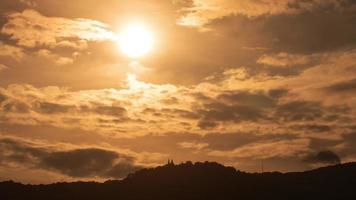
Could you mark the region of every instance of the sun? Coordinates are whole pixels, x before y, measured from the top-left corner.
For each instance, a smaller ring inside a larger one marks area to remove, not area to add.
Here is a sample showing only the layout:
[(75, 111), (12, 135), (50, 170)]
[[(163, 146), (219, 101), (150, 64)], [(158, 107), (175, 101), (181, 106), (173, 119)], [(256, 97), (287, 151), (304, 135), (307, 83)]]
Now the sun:
[(142, 24), (138, 23), (134, 24), (131, 24), (126, 27), (120, 32), (119, 37), (118, 43), (121, 50), (124, 54), (132, 58), (138, 58), (143, 56), (150, 52), (152, 50), (154, 41), (153, 39), (153, 35), (152, 34), (147, 27)]

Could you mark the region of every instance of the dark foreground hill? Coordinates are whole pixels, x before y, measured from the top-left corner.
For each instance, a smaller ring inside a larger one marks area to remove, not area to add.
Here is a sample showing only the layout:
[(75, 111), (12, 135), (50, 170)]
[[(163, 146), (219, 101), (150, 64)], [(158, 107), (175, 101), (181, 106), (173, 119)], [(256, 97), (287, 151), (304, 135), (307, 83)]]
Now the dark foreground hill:
[(189, 162), (179, 165), (167, 165), (151, 169), (144, 169), (130, 175), (125, 179), (121, 181), (108, 181), (104, 183), (85, 182), (65, 183), (59, 183), (47, 185), (25, 185), (9, 181), (0, 183), (0, 200), (24, 200), (28, 199), (45, 200), (69, 200), (73, 199), (80, 200), (89, 200), (93, 199), (104, 200), (118, 199), (127, 200), (145, 199), (160, 200), (180, 200), (191, 199), (198, 200), (202, 199), (206, 200), (213, 199), (221, 200), (234, 199), (248, 200), (257, 199), (281, 199), (285, 200), (296, 199), (300, 200), (305, 199), (317, 200), (318, 199), (356, 199), (356, 163), (351, 163), (322, 168), (310, 171), (291, 173), (270, 173), (256, 174), (237, 171), (233, 168), (224, 166), (216, 163), (194, 163)]

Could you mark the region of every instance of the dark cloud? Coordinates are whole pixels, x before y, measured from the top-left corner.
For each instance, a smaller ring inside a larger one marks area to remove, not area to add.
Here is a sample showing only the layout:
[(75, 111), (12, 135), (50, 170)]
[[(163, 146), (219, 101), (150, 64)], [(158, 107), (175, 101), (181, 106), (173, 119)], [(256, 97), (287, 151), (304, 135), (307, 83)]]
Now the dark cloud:
[(190, 119), (196, 119), (200, 116), (198, 114), (190, 111), (176, 108), (173, 109), (169, 108), (158, 109), (150, 108), (145, 108), (143, 112), (144, 113), (149, 114), (155, 116), (175, 117), (178, 117)]
[[(221, 122), (236, 122), (251, 121), (255, 122), (261, 120), (274, 122), (278, 121), (293, 122), (304, 122), (320, 120), (323, 121), (348, 121), (352, 120), (348, 116), (352, 109), (346, 105), (341, 105), (325, 106), (319, 101), (294, 100), (288, 101), (280, 101), (280, 99), (288, 93), (288, 89), (271, 89), (266, 92), (262, 91), (255, 92), (251, 91), (229, 91), (221, 93), (215, 98), (209, 98), (199, 99), (203, 102), (203, 106), (195, 108), (195, 112), (201, 117), (197, 125), (203, 129), (207, 129), (215, 127)], [(317, 124), (302, 124), (298, 128), (296, 124), (293, 128), (306, 130), (312, 132), (327, 132), (331, 130), (330, 126), (321, 124)]]
[[(336, 146), (341, 144), (342, 142), (343, 141), (332, 139), (324, 138), (312, 138), (310, 144), (310, 148), (314, 150), (314, 152), (316, 152), (327, 149), (331, 149)], [(341, 154), (341, 151), (340, 154), (340, 155), (344, 155), (344, 153)]]
[[(336, 121), (345, 122), (351, 120), (348, 114), (353, 109), (346, 105), (342, 105), (326, 106), (322, 105), (322, 102), (318, 101), (304, 101), (298, 100), (296, 101), (292, 101), (278, 105), (274, 114), (275, 118), (282, 121), (294, 121), (305, 122), (318, 120), (327, 121)], [(324, 130), (328, 128), (324, 127), (308, 126), (308, 124), (305, 128), (314, 129), (315, 131), (319, 129), (323, 129)]]
[(261, 92), (257, 93), (253, 93), (245, 91), (234, 91), (232, 92), (227, 92), (219, 95), (218, 98), (231, 104), (240, 105), (250, 106), (258, 108), (262, 108), (273, 107), (276, 103), (276, 99), (274, 99)]
[(38, 102), (36, 105), (36, 110), (41, 113), (46, 114), (54, 114), (65, 113), (69, 111), (71, 109), (76, 108), (73, 106), (60, 104), (48, 102)]
[(289, 9), (303, 10), (307, 9), (312, 10), (317, 10), (326, 12), (329, 11), (342, 11), (346, 8), (351, 7), (356, 4), (355, 3), (353, 0), (339, 0), (323, 1), (307, 0), (304, 0), (300, 1), (289, 1), (287, 5)]
[(127, 111), (124, 107), (113, 105), (111, 106), (94, 104), (90, 106), (84, 105), (79, 107), (78, 112), (91, 113), (102, 115), (105, 115), (115, 117), (126, 117)]
[(5, 94), (0, 93), (0, 104), (7, 99), (7, 96), (3, 95)]
[(327, 132), (332, 130), (331, 126), (327, 125), (313, 124), (305, 124), (301, 125), (295, 125), (290, 128), (297, 130), (302, 130), (307, 131), (312, 133), (317, 132), (317, 133), (320, 132)]
[(215, 127), (219, 124), (217, 122), (211, 121), (204, 119), (202, 120), (200, 120), (197, 125), (202, 129), (210, 129)]
[(268, 95), (273, 98), (279, 98), (287, 94), (288, 93), (288, 89), (278, 88), (276, 89), (272, 89), (268, 91)]
[(32, 166), (35, 165), (36, 159), (36, 158), (45, 156), (47, 153), (45, 149), (31, 147), (29, 144), (23, 143), (18, 142), (12, 139), (7, 138), (4, 138), (0, 139), (0, 164), (2, 165), (6, 165), (13, 162), (20, 164), (24, 166), (28, 165)]
[(299, 101), (293, 101), (283, 104), (282, 104), (277, 107), (276, 114), (281, 120), (292, 121), (308, 121), (323, 117), (323, 111), (322, 107), (319, 102)]
[(29, 105), (23, 102), (15, 100), (9, 100), (11, 101), (6, 101), (6, 102), (2, 104), (2, 109), (4, 112), (11, 113), (28, 113), (30, 109)]
[(268, 92), (258, 91), (259, 92), (245, 91), (230, 91), (224, 92), (218, 95), (216, 99), (202, 99), (208, 103), (205, 103), (202, 109), (197, 109), (197, 113), (201, 116), (201, 120), (199, 121), (198, 126), (204, 129), (211, 128), (217, 125), (217, 122), (222, 121), (232, 121), (236, 122), (249, 121), (256, 121), (260, 119), (268, 119), (267, 109), (275, 108), (278, 102), (278, 98), (279, 98), (288, 92), (284, 89), (276, 89)]
[(216, 103), (204, 104), (204, 109), (200, 110), (198, 110), (198, 113), (202, 116), (203, 120), (214, 121), (233, 121), (237, 122), (242, 121), (255, 121), (261, 118), (263, 118), (263, 111), (257, 107), (240, 105), (228, 105), (223, 103), (217, 102)]
[(331, 151), (321, 151), (315, 154), (308, 155), (303, 161), (304, 161), (308, 163), (312, 163), (319, 164), (317, 163), (324, 164), (340, 164), (341, 162), (341, 160), (339, 156), (333, 152)]
[(349, 80), (337, 83), (334, 84), (324, 88), (326, 90), (330, 92), (337, 92), (335, 93), (342, 92), (356, 92), (356, 79), (353, 79)]
[(355, 127), (351, 127), (352, 130), (343, 136), (342, 145), (343, 147), (341, 152), (340, 150), (340, 155), (344, 157), (350, 157), (354, 159), (356, 158), (356, 129)]
[(214, 20), (207, 26), (219, 32), (234, 38), (239, 41), (245, 46), (259, 46), (268, 47), (270, 51), (276, 52), (281, 51), (286, 51), (294, 53), (307, 53), (333, 50), (345, 47), (355, 46), (356, 40), (354, 36), (356, 32), (354, 9), (355, 1), (348, 4), (342, 5), (342, 9), (336, 8), (331, 6), (315, 7), (309, 10), (300, 13), (294, 14), (264, 15), (259, 17), (250, 18), (242, 15), (233, 15)]
[(95, 113), (95, 114), (104, 115), (115, 117), (122, 117), (126, 116), (126, 109), (120, 106), (114, 106), (98, 105), (94, 104), (91, 106), (82, 106), (78, 107), (74, 105), (68, 105), (55, 103), (47, 102), (37, 102), (35, 105), (35, 110), (40, 113), (45, 114), (56, 114), (72, 112)]
[[(319, 101), (307, 101), (303, 100), (287, 101), (281, 101), (279, 100), (289, 92), (285, 89), (272, 89), (266, 92), (262, 91), (255, 92), (249, 91), (233, 91), (223, 92), (214, 99), (212, 98), (199, 99), (204, 103), (202, 107), (194, 108), (196, 113), (201, 117), (197, 125), (203, 129), (213, 128), (219, 124), (219, 122), (236, 122), (251, 121), (255, 122), (261, 120), (274, 122), (278, 121), (293, 122), (303, 122), (319, 120), (325, 121), (348, 120), (352, 120), (347, 115), (351, 112), (351, 108), (345, 105), (325, 106)], [(331, 130), (331, 127), (326, 125), (310, 124), (304, 124), (299, 127), (293, 127), (314, 132), (326, 132)]]
[(92, 177), (97, 176), (102, 177), (123, 178), (128, 174), (136, 170), (142, 168), (133, 164), (133, 158), (125, 155), (118, 154), (117, 152), (94, 148), (89, 148), (87, 149), (77, 149), (68, 151), (64, 151), (52, 152), (43, 157), (40, 166), (45, 169), (50, 169), (55, 170), (67, 175), (74, 177)]
[(68, 175), (75, 177), (88, 177), (102, 174), (104, 172), (110, 168), (119, 155), (115, 152), (108, 151), (100, 149), (76, 149), (76, 150), (57, 152), (52, 152), (43, 158), (40, 165), (44, 168), (54, 169)]
[(126, 115), (126, 109), (120, 106), (97, 106), (93, 109), (92, 110), (93, 112), (98, 114), (112, 116), (117, 117), (121, 117)]
[(198, 115), (195, 113), (187, 110), (179, 109), (173, 109), (163, 108), (165, 109), (161, 109), (160, 112), (165, 113), (171, 114), (173, 115), (177, 115), (183, 118), (194, 119), (198, 118)]
[(48, 148), (35, 146), (34, 144), (24, 142), (20, 142), (13, 139), (4, 138), (0, 140), (0, 146), (1, 154), (0, 165), (6, 165), (12, 162), (24, 166), (31, 166), (46, 170), (54, 171), (73, 177), (79, 177), (84, 178), (93, 177), (122, 178), (129, 173), (133, 172), (141, 167), (134, 164), (134, 160), (132, 157), (112, 151), (96, 148), (85, 148), (62, 151), (55, 150)]

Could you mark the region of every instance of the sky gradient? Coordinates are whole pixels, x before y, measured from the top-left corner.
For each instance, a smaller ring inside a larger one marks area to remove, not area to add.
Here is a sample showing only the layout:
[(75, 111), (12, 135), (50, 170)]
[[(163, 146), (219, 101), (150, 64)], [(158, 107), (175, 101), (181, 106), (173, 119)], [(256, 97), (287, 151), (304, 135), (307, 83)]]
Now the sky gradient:
[[(0, 180), (12, 179), (26, 183), (49, 183), (58, 181), (101, 180), (120, 178), (137, 169), (165, 164), (168, 158), (178, 162), (189, 160), (196, 161), (215, 161), (246, 171), (260, 171), (262, 160), (266, 171), (299, 171), (334, 163), (356, 161), (356, 2), (352, 0), (235, 0), (149, 0), (109, 0), (103, 1), (91, 0), (1, 0), (0, 11)], [(121, 52), (116, 40), (121, 28), (134, 22), (140, 22), (149, 28), (154, 38), (154, 46), (150, 52), (138, 59), (131, 58)]]

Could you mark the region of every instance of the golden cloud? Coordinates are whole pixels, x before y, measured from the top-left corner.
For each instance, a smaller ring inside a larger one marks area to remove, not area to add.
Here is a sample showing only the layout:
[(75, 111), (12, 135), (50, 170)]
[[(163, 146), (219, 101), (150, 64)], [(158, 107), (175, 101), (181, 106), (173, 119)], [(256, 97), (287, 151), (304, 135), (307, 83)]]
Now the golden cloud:
[(22, 49), (17, 47), (5, 44), (4, 45), (1, 41), (0, 44), (0, 56), (3, 56), (10, 57), (18, 61), (19, 60), (25, 55), (25, 54)]
[(56, 17), (47, 17), (32, 9), (28, 9), (21, 12), (12, 13), (7, 16), (8, 22), (2, 27), (1, 33), (8, 35), (21, 46), (28, 47), (45, 46), (53, 48), (62, 46), (72, 47), (80, 49), (86, 47), (85, 41), (93, 41), (110, 40), (115, 39), (115, 34), (108, 30), (110, 26), (98, 21), (87, 19), (71, 19)]

